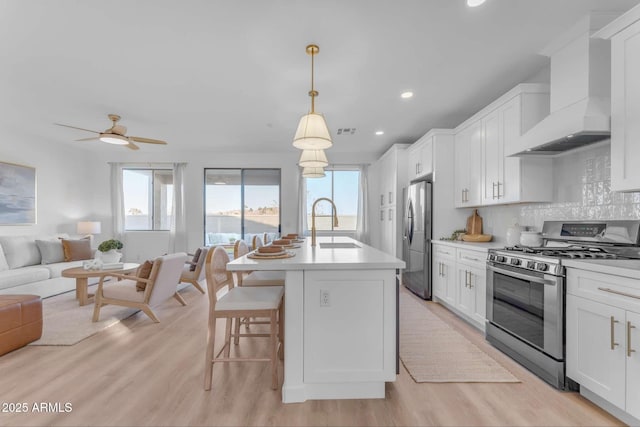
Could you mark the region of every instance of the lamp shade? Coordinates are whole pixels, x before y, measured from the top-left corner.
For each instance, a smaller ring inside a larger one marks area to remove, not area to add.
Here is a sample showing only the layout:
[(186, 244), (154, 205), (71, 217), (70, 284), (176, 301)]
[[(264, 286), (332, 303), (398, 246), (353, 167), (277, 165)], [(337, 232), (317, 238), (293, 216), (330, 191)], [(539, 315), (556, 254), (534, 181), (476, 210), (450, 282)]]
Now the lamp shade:
[(97, 221), (81, 221), (77, 223), (77, 233), (83, 235), (101, 234), (101, 223)]
[(323, 168), (321, 167), (305, 167), (302, 172), (302, 176), (306, 178), (318, 178), (325, 177), (325, 173)]
[(323, 116), (315, 112), (311, 112), (301, 118), (294, 137), (293, 146), (300, 149), (307, 150), (323, 150), (331, 147), (332, 143), (329, 131)]
[(328, 165), (328, 161), (324, 150), (303, 150), (298, 164), (304, 168), (311, 167), (318, 167), (322, 168)]
[(129, 144), (129, 140), (125, 137), (117, 134), (102, 133), (99, 137), (99, 140), (103, 142), (118, 145), (125, 145)]

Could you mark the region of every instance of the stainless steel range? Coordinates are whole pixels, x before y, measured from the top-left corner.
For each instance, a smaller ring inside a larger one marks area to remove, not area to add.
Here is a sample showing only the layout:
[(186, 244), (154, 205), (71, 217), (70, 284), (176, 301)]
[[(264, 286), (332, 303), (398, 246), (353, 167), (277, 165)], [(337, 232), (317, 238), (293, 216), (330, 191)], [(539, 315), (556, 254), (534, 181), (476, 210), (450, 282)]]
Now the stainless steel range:
[(562, 259), (619, 259), (640, 258), (640, 221), (545, 221), (542, 232), (544, 244), (540, 247), (509, 247), (489, 250), (487, 262), (487, 314), (486, 337), (489, 342), (519, 362), (546, 381), (559, 389), (574, 388), (565, 377), (565, 268), (562, 263)]

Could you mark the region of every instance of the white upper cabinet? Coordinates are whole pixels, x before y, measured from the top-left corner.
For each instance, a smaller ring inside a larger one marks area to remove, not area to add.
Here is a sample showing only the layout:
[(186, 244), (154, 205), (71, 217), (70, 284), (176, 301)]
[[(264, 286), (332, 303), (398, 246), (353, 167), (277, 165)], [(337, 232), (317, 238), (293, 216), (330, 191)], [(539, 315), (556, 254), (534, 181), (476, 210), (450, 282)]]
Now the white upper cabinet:
[(481, 199), (481, 189), (482, 185), (481, 172), (482, 132), (482, 121), (477, 121), (470, 124), (455, 135), (455, 156), (454, 160), (455, 180), (454, 198), (456, 207), (468, 207), (480, 205)]
[(407, 149), (408, 169), (408, 177), (410, 181), (420, 178), (433, 173), (433, 149), (434, 139), (433, 135), (428, 133), (419, 140), (413, 144)]
[(596, 33), (593, 37), (598, 37), (611, 40), (611, 57), (612, 61), (611, 78), (611, 188), (615, 191), (640, 191), (640, 128), (640, 58), (640, 4)]
[(547, 115), (549, 107), (548, 85), (539, 84), (521, 84), (475, 115), (457, 128), (455, 140), (455, 193), (456, 207), (467, 207), (524, 202), (543, 202), (552, 200), (552, 160), (548, 158), (533, 158), (505, 157), (505, 151), (522, 134)]

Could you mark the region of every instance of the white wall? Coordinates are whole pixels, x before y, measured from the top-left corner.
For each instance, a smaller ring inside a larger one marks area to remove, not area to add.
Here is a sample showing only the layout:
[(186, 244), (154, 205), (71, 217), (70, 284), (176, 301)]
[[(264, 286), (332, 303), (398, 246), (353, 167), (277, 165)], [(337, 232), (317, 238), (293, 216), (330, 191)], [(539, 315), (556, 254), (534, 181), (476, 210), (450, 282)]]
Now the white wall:
[(37, 189), (36, 194), (37, 221), (36, 225), (0, 225), (0, 235), (44, 235), (65, 232), (63, 233), (76, 234), (76, 223), (80, 220), (94, 219), (93, 205), (95, 184), (93, 171), (94, 167), (93, 159), (82, 150), (74, 150), (67, 147), (51, 147), (47, 141), (27, 141), (23, 138), (4, 134), (0, 147), (0, 161), (25, 165), (36, 168)]
[[(201, 151), (180, 152), (173, 148), (143, 147), (138, 151), (131, 151), (118, 147), (101, 147), (97, 152), (42, 140), (24, 141), (24, 137), (8, 137), (4, 140), (16, 142), (0, 144), (0, 161), (27, 165), (37, 168), (37, 224), (32, 226), (0, 226), (0, 235), (47, 234), (62, 232), (75, 234), (78, 220), (96, 220), (102, 223), (102, 233), (94, 237), (97, 243), (113, 236), (110, 194), (110, 162), (145, 164), (187, 162), (185, 195), (188, 233), (188, 247), (191, 252), (203, 243), (204, 223), (203, 216), (204, 168), (281, 168), (281, 224), (283, 233), (297, 231), (298, 204), (298, 170), (297, 163), (300, 151), (292, 148), (285, 152), (244, 153), (240, 152)], [(141, 261), (168, 252), (169, 232), (130, 232), (125, 235), (123, 252), (127, 261)], [(327, 154), (332, 164), (349, 164), (372, 163), (375, 159), (375, 154), (353, 153), (336, 153), (329, 149)]]

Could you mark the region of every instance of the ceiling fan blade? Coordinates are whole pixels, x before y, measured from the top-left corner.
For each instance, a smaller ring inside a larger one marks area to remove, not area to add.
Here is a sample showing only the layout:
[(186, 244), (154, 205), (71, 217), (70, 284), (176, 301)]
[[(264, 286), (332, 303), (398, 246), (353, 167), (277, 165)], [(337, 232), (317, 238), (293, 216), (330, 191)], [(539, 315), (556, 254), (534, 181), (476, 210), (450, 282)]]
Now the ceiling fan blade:
[(166, 145), (168, 143), (166, 142), (161, 140), (145, 138), (142, 137), (130, 136), (129, 139), (134, 141), (143, 143), (160, 144)]
[(99, 137), (91, 137), (89, 138), (85, 138), (74, 140), (75, 141), (84, 141), (99, 140)]
[(127, 148), (134, 150), (139, 150), (139, 147), (138, 146), (134, 144), (130, 141), (129, 144), (126, 145)]
[(82, 128), (68, 125), (57, 123), (53, 123), (56, 125), (71, 128), (86, 131), (94, 133), (98, 133), (99, 134), (100, 132), (92, 130)]

